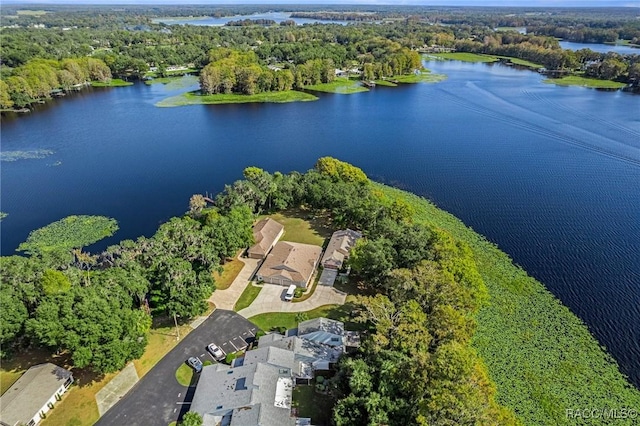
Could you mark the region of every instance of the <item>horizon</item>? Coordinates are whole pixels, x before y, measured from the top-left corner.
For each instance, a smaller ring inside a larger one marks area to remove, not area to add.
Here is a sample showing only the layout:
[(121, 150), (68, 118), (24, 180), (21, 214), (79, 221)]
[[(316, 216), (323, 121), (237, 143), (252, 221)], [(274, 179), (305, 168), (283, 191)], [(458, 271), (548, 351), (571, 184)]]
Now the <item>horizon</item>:
[(15, 0), (3, 0), (3, 4), (31, 6), (40, 5), (54, 5), (77, 6), (91, 5), (152, 6), (190, 6), (194, 5), (211, 6), (264, 6), (271, 5), (275, 6), (292, 5), (319, 6), (325, 5), (330, 6), (340, 5), (347, 6), (406, 6), (445, 7), (512, 7), (535, 8), (611, 8), (620, 7), (640, 9), (640, 3), (632, 1), (618, 0), (611, 1), (601, 0), (470, 0), (437, 0), (433, 1), (415, 0), (403, 0), (399, 1), (385, 0), (331, 0), (325, 1), (309, 0), (281, 0), (277, 1), (261, 0), (256, 0), (245, 2), (238, 2), (231, 0), (190, 0), (186, 2), (181, 2), (177, 0), (84, 0), (80, 2), (76, 2), (69, 0), (37, 0), (33, 1)]

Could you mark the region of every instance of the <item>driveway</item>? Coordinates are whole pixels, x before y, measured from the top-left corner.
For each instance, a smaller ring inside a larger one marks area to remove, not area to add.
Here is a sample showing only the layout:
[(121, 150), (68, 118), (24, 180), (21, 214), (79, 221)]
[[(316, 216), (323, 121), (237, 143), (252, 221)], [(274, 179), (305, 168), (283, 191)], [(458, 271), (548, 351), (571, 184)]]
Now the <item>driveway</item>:
[(208, 300), (216, 305), (216, 307), (220, 309), (233, 310), (236, 303), (254, 274), (257, 270), (260, 260), (256, 259), (238, 257), (238, 260), (245, 264), (244, 266), (227, 290), (215, 290)]
[(300, 302), (288, 302), (284, 301), (284, 297), (287, 287), (274, 284), (268, 284), (264, 283), (263, 288), (250, 306), (239, 311), (238, 314), (248, 318), (262, 313), (273, 312), (299, 312), (308, 311), (324, 305), (341, 304), (345, 303), (347, 294), (329, 286), (317, 285), (314, 294), (307, 300)]
[(210, 343), (215, 343), (226, 352), (243, 345), (245, 339), (251, 340), (258, 330), (256, 326), (234, 312), (218, 309), (197, 328), (190, 333), (132, 388), (130, 392), (100, 418), (96, 425), (107, 426), (137, 425), (144, 426), (166, 426), (173, 421), (177, 421), (180, 415), (189, 410), (189, 406), (195, 390), (195, 386), (187, 387), (180, 385), (175, 378), (175, 371), (191, 356), (198, 356), (203, 361), (213, 359), (205, 348)]

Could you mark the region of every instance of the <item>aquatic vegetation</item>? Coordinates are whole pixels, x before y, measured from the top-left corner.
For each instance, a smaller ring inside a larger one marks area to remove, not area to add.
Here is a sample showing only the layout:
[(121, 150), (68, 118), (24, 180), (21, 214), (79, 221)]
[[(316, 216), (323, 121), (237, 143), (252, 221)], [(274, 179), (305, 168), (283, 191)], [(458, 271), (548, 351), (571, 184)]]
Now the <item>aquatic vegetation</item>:
[(36, 149), (38, 150), (22, 151), (4, 151), (0, 153), (0, 161), (12, 162), (25, 159), (41, 159), (54, 154), (54, 151), (45, 149)]
[(32, 254), (37, 253), (45, 253), (60, 250), (70, 250), (76, 248), (80, 248), (94, 243), (112, 235), (118, 230), (117, 220), (101, 216), (75, 215), (69, 216), (39, 229), (32, 231), (29, 235), (26, 242), (21, 243), (17, 250)]

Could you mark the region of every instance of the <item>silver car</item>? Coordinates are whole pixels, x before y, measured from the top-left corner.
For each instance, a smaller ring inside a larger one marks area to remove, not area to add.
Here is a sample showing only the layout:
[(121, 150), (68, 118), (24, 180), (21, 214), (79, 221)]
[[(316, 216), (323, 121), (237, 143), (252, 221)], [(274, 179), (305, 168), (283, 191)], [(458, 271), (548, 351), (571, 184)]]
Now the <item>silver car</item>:
[(226, 355), (225, 354), (218, 346), (213, 343), (212, 343), (207, 346), (207, 350), (208, 350), (215, 360), (220, 361), (224, 360)]

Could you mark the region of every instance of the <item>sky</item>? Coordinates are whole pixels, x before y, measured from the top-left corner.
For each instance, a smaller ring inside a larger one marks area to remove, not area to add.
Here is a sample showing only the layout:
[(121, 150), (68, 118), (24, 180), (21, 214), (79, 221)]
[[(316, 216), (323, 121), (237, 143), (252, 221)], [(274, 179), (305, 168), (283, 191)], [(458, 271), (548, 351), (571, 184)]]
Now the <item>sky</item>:
[(178, 5), (199, 4), (213, 5), (256, 4), (339, 4), (346, 5), (350, 4), (359, 5), (422, 5), (433, 6), (437, 5), (454, 6), (512, 6), (535, 7), (640, 7), (640, 0), (635, 1), (621, 0), (247, 0), (243, 1), (229, 0), (107, 0), (0, 0), (5, 4), (91, 4), (150, 4)]

